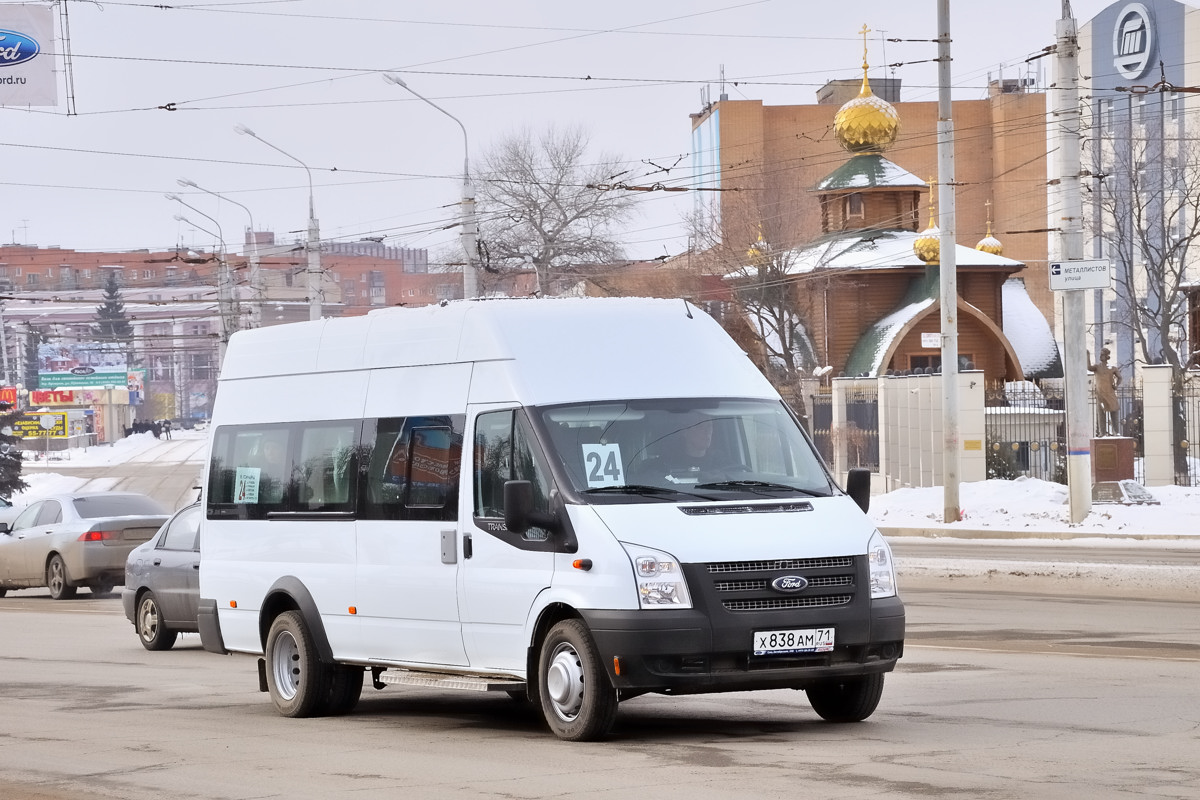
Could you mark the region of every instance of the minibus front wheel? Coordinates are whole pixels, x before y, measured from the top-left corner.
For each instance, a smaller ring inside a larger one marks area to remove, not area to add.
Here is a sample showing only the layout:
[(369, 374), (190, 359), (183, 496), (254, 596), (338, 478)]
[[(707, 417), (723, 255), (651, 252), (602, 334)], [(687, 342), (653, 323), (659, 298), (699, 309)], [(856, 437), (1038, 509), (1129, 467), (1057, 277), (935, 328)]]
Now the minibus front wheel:
[(544, 717), (555, 735), (566, 741), (595, 741), (607, 735), (615, 720), (618, 707), (618, 695), (607, 676), (592, 638), (585, 625), (579, 619), (566, 619), (554, 625), (543, 640), (540, 650), (538, 692)]

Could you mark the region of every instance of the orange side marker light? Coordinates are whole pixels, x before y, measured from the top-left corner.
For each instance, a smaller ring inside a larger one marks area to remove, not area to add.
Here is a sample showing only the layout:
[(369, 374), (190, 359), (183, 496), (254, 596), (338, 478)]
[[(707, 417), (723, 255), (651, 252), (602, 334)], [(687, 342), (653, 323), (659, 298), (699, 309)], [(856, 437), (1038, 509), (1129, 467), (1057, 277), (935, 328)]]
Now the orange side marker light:
[(230, 608), (237, 608), (237, 601), (235, 600), (231, 600), (229, 604)]

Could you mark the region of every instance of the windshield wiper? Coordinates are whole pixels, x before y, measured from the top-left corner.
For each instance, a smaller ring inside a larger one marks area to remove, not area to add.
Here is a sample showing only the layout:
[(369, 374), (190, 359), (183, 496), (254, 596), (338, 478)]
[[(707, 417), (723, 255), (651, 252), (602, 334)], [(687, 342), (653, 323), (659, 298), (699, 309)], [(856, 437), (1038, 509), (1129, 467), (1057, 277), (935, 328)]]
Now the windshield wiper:
[(583, 490), (583, 494), (627, 494), (647, 496), (676, 496), (697, 497), (703, 499), (711, 499), (698, 494), (652, 485), (629, 484), (627, 485), (615, 485), (591, 488)]
[(752, 480), (731, 480), (727, 481), (697, 484), (695, 488), (710, 490), (734, 490), (743, 489), (752, 491), (757, 490), (765, 492), (794, 492), (813, 497), (828, 497), (828, 493), (823, 493), (809, 489), (784, 484)]

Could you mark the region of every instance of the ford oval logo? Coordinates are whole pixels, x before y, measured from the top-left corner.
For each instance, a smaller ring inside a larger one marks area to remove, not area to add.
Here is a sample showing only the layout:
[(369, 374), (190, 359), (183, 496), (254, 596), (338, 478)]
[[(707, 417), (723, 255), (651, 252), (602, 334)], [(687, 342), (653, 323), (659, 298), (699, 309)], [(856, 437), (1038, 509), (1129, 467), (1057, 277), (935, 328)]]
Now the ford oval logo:
[(37, 56), (40, 51), (40, 46), (36, 40), (29, 36), (15, 31), (0, 29), (0, 66), (13, 66), (29, 61)]
[(803, 576), (789, 575), (777, 578), (771, 582), (772, 588), (779, 592), (788, 593), (792, 593), (802, 591), (810, 584)]
[(70, 369), (70, 373), (76, 375), (91, 375), (97, 371), (89, 366), (77, 366)]

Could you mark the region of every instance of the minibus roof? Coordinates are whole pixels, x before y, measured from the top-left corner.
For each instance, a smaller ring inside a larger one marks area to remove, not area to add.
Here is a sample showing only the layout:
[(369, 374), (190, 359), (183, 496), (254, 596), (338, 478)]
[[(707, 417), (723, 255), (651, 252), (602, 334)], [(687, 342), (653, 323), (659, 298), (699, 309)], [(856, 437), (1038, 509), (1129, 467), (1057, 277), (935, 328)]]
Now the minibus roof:
[[(526, 403), (566, 402), (576, 397), (723, 396), (778, 397), (773, 388), (724, 330), (709, 316), (688, 301), (644, 298), (556, 298), (457, 301), (423, 307), (378, 309), (362, 316), (289, 324), (239, 332), (232, 337), (222, 368), (221, 380), (443, 364), (468, 363), (503, 368)], [(601, 382), (608, 391), (596, 396)]]

